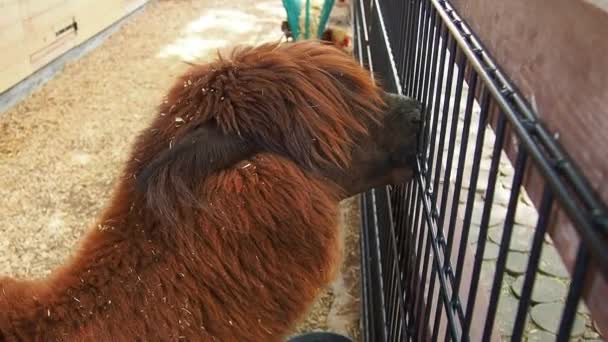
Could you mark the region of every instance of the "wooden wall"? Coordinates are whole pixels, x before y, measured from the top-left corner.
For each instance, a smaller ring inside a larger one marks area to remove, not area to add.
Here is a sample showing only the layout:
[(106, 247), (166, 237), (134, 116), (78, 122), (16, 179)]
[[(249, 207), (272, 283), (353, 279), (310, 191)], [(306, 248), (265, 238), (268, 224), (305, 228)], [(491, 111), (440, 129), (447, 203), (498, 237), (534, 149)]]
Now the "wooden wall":
[(78, 45), (105, 29), (146, 2), (146, 0), (0, 0), (0, 94), (65, 52)]
[[(542, 122), (555, 134), (562, 145), (590, 181), (594, 189), (604, 201), (608, 203), (608, 133), (608, 26), (608, 0), (451, 0), (460, 14), (474, 30), (482, 42), (539, 114)], [(556, 246), (568, 268), (572, 269), (579, 240), (575, 230), (562, 212), (557, 212), (550, 231)], [(586, 293), (587, 303), (604, 334), (608, 333), (608, 307), (605, 303), (605, 298), (608, 293), (608, 281), (597, 272), (593, 272)], [(524, 185), (537, 205), (540, 200), (543, 182), (539, 180), (538, 173), (531, 169)], [(513, 144), (506, 148), (514, 153)]]

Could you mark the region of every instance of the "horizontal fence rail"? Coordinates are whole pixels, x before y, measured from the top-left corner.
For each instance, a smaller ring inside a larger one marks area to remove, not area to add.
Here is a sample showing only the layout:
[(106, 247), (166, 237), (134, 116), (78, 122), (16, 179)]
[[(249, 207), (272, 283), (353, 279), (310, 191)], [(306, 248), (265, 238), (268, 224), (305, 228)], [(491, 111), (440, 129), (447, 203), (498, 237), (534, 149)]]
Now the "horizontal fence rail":
[[(475, 341), (541, 339), (564, 341), (582, 335), (601, 338), (599, 330), (581, 299), (591, 273), (604, 279), (608, 278), (608, 217), (606, 208), (554, 138), (545, 128), (527, 102), (511, 84), (468, 26), (446, 0), (356, 0), (353, 5), (354, 13), (355, 55), (363, 66), (369, 68), (387, 90), (412, 96), (426, 105), (418, 153), (416, 177), (408, 184), (374, 189), (362, 196), (362, 268), (363, 296), (362, 335), (364, 341)], [(548, 233), (557, 213), (564, 213), (580, 237), (572, 273), (565, 269)], [(524, 180), (530, 167), (539, 171), (543, 179), (542, 197), (538, 203), (531, 201), (524, 187)], [(515, 139), (517, 149), (512, 156), (505, 153), (507, 139)]]

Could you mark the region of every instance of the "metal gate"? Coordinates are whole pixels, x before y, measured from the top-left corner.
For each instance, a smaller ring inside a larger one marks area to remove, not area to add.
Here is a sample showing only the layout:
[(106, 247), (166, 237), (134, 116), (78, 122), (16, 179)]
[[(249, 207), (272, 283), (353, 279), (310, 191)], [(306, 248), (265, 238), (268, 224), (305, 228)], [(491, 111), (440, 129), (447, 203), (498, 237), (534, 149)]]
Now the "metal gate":
[[(564, 342), (580, 329), (578, 320), (588, 316), (580, 313), (579, 303), (591, 272), (606, 279), (608, 274), (608, 226), (605, 206), (593, 193), (590, 187), (551, 134), (544, 127), (525, 99), (516, 90), (447, 0), (357, 0), (354, 4), (355, 56), (378, 77), (387, 90), (414, 97), (426, 105), (426, 113), (415, 178), (408, 185), (375, 189), (362, 196), (362, 293), (363, 301), (362, 332), (364, 341), (483, 340), (506, 338), (519, 341), (527, 334), (546, 329), (545, 323), (535, 317), (538, 300), (532, 287), (541, 278), (565, 284), (563, 303), (557, 305), (560, 323), (545, 335)], [(547, 233), (557, 212), (564, 213), (580, 237), (570, 279), (551, 278), (544, 267), (543, 255), (553, 247)], [(530, 165), (542, 175), (542, 198), (533, 206), (522, 184)], [(516, 307), (511, 313), (511, 324), (506, 324), (499, 305), (516, 292)], [(597, 334), (590, 322), (583, 327)], [(514, 146), (509, 156), (505, 152), (508, 144)], [(495, 252), (491, 263), (485, 256)], [(515, 256), (525, 258), (519, 265)], [(513, 284), (518, 281), (519, 292)]]

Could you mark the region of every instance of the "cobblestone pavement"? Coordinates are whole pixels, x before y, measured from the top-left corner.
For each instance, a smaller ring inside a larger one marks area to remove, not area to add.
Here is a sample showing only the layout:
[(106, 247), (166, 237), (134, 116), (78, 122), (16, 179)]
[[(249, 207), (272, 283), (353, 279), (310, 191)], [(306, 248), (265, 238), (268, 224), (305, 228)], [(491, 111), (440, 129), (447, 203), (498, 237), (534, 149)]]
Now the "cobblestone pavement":
[[(547, 235), (543, 244), (540, 265), (540, 271), (536, 278), (525, 333), (527, 341), (554, 341), (555, 339), (569, 284), (569, 275), (550, 239)], [(507, 259), (505, 276), (503, 281), (495, 327), (504, 340), (508, 340), (514, 325), (517, 306), (529, 257), (532, 239), (538, 218), (538, 213), (524, 189), (518, 200), (514, 226)], [(514, 171), (512, 164), (503, 151), (500, 159), (499, 170), (491, 212), (480, 279), (480, 289), (487, 292), (488, 296), (494, 280), (496, 262), (500, 245)], [(468, 239), (469, 248), (467, 260), (473, 260), (479, 238), (481, 218), (485, 199), (495, 135), (491, 129), (486, 128), (480, 168), (473, 209), (472, 222)], [(465, 204), (468, 192), (475, 145), (478, 133), (479, 107), (475, 102), (468, 138), (458, 212), (460, 218), (464, 217)], [(581, 341), (601, 341), (601, 337), (594, 328), (586, 306), (581, 301), (572, 331), (572, 340)], [(465, 106), (468, 90), (465, 83), (458, 109), (459, 114), (455, 141), (456, 147), (451, 166), (450, 187), (454, 188), (461, 145)], [(442, 162), (442, 178), (445, 177), (448, 143), (451, 131), (455, 89), (454, 87), (449, 105)], [(454, 72), (454, 85), (456, 84), (457, 67)], [(439, 147), (436, 142), (435, 157)], [(476, 315), (484, 315), (478, 311)]]

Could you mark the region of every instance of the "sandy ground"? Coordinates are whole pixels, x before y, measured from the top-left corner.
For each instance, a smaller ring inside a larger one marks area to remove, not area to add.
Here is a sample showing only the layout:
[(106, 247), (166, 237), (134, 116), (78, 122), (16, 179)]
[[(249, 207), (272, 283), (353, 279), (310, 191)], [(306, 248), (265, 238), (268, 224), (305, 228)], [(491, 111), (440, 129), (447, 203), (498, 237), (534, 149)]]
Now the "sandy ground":
[[(145, 127), (155, 112), (155, 108), (175, 77), (188, 66), (182, 60), (204, 60), (214, 57), (216, 51), (236, 44), (275, 40), (281, 38), (280, 25), (285, 16), (280, 1), (210, 1), (152, 1), (145, 9), (128, 20), (121, 29), (99, 47), (81, 59), (68, 65), (53, 79), (15, 107), (0, 115), (0, 273), (29, 278), (43, 277), (63, 261), (106, 203), (116, 177), (129, 151), (130, 145), (136, 133)], [(358, 339), (358, 313), (359, 303), (358, 209), (356, 199), (344, 202), (345, 260), (343, 270), (335, 284), (324, 293), (298, 331), (321, 330), (339, 331)]]

